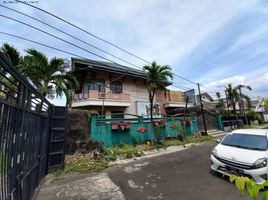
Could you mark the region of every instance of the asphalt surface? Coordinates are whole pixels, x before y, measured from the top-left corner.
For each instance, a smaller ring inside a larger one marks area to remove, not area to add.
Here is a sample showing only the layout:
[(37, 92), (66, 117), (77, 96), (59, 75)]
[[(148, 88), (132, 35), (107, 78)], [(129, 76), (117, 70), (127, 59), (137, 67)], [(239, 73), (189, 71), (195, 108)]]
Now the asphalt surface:
[(117, 166), (105, 170), (113, 181), (121, 190), (127, 200), (159, 199), (174, 200), (227, 200), (225, 199), (231, 200), (250, 199), (246, 196), (241, 196), (233, 184), (229, 182), (227, 177), (223, 179), (221, 175), (211, 172), (210, 167), (210, 162), (209, 158), (211, 151), (216, 144), (215, 141), (211, 143), (205, 143), (201, 145), (192, 147), (188, 149), (178, 152), (152, 158), (145, 159), (133, 162), (125, 165)]

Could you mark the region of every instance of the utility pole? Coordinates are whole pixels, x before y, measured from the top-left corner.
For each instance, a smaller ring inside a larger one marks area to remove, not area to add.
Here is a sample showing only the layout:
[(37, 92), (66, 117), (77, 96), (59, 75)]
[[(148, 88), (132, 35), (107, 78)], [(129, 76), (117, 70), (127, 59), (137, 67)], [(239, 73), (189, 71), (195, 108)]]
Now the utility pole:
[(204, 127), (205, 133), (207, 136), (207, 130), (205, 118), (204, 113), (203, 105), (200, 89), (200, 85), (201, 84), (197, 83), (198, 87), (200, 102), (202, 115)]

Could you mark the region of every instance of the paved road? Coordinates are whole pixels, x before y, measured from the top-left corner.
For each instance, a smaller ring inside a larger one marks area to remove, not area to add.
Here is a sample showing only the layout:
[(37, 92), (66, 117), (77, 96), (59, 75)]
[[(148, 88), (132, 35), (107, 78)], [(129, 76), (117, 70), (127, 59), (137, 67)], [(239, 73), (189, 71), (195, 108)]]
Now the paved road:
[(225, 179), (220, 176), (210, 172), (210, 165), (209, 156), (211, 151), (216, 144), (214, 143), (205, 143), (200, 146), (196, 146), (189, 149), (167, 155), (141, 160), (120, 166), (116, 166), (108, 169), (106, 171), (114, 183), (119, 186), (127, 200), (144, 200), (148, 199), (185, 200), (229, 200), (250, 199), (245, 196), (240, 196), (234, 185), (230, 184), (227, 178)]

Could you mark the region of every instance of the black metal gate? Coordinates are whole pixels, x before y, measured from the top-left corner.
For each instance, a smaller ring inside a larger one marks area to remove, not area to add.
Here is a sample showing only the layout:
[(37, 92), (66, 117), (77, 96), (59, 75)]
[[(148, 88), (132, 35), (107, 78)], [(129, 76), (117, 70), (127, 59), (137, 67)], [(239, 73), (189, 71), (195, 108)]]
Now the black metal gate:
[[(206, 110), (204, 114), (207, 128), (207, 130), (214, 129), (218, 129), (218, 127), (216, 119), (216, 115), (207, 111)], [(198, 115), (197, 118), (198, 126), (200, 130), (200, 131), (204, 131), (204, 125), (202, 115)]]
[[(21, 74), (16, 71), (4, 54), (0, 52), (0, 199), (3, 200), (10, 199), (27, 200), (32, 199), (35, 192), (42, 178), (47, 174), (48, 168), (48, 158), (50, 143), (51, 127), (53, 106), (41, 95), (37, 91)], [(63, 166), (63, 158), (59, 163)]]

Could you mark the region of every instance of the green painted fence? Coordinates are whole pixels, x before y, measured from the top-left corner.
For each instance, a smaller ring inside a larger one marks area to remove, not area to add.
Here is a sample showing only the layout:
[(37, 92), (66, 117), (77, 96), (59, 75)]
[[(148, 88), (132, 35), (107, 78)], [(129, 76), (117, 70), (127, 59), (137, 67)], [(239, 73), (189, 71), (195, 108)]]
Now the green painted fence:
[(148, 140), (163, 139), (169, 137), (187, 136), (191, 136), (199, 131), (196, 117), (188, 114), (185, 118), (182, 116), (174, 116), (158, 118), (154, 118), (153, 123), (151, 123), (150, 119), (139, 116), (134, 115), (130, 115), (132, 118), (105, 119), (96, 115), (92, 115), (90, 125), (91, 132), (90, 139), (94, 141), (102, 142), (105, 146), (109, 147), (118, 144), (122, 143), (129, 144), (137, 144), (146, 142)]

